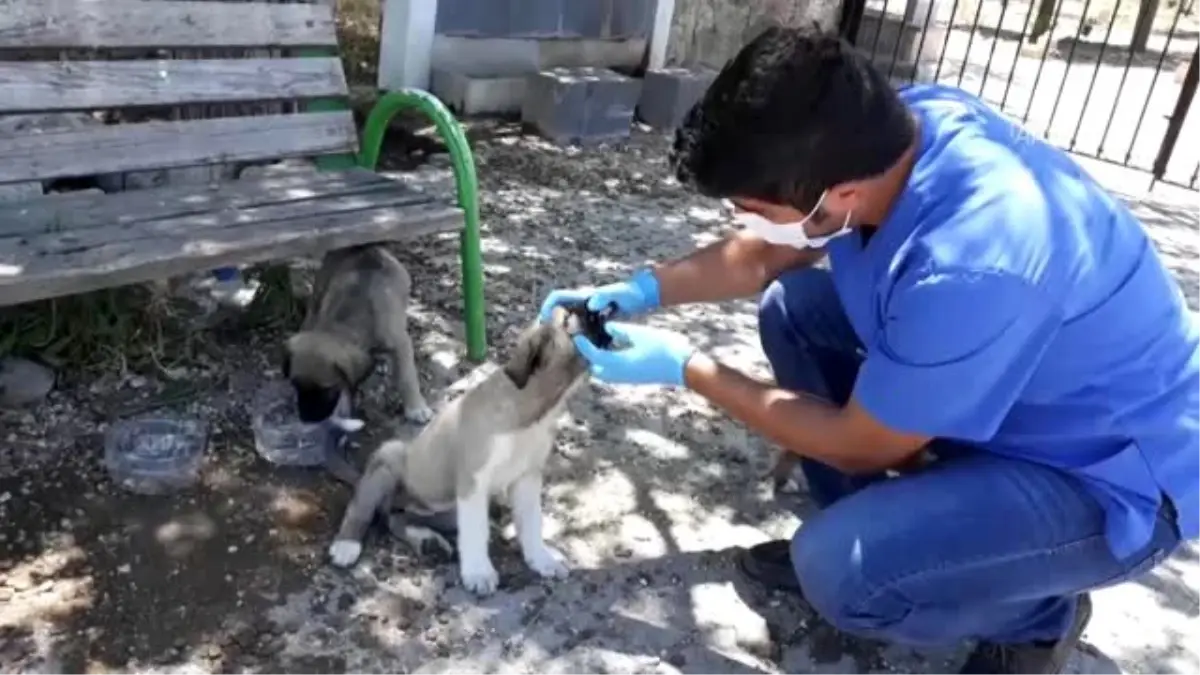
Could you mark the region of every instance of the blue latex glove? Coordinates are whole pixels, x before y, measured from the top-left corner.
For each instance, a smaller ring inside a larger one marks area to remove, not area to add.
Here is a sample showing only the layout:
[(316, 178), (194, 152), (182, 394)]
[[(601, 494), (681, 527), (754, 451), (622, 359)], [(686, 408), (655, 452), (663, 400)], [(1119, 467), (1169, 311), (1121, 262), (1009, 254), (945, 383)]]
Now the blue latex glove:
[(684, 385), (684, 369), (695, 350), (687, 338), (672, 331), (639, 325), (612, 322), (605, 324), (605, 331), (614, 338), (613, 348), (609, 350), (601, 349), (580, 334), (574, 338), (577, 348), (590, 365), (591, 374), (599, 380), (615, 384), (658, 384), (680, 386)]
[(596, 288), (554, 290), (545, 299), (539, 313), (540, 320), (544, 322), (550, 319), (554, 307), (565, 304), (587, 301), (587, 309), (594, 311), (601, 311), (611, 303), (616, 305), (618, 315), (630, 316), (657, 309), (660, 303), (658, 281), (649, 269), (643, 269), (626, 281), (604, 285)]

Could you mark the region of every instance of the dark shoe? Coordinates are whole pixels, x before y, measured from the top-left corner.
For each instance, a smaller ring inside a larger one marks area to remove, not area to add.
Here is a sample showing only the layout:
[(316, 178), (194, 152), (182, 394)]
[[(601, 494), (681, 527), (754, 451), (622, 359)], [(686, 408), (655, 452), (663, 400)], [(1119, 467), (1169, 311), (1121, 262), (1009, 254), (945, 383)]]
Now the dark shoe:
[(1056, 674), (1062, 672), (1071, 653), (1079, 642), (1082, 634), (1091, 617), (1092, 609), (1090, 598), (1086, 593), (1078, 596), (1074, 619), (1066, 635), (1057, 641), (1019, 644), (1008, 644), (980, 643), (971, 654), (959, 672), (965, 674)]
[(738, 558), (738, 565), (745, 575), (770, 590), (780, 590), (795, 593), (801, 593), (790, 556), (790, 540), (776, 540), (757, 545), (742, 552)]

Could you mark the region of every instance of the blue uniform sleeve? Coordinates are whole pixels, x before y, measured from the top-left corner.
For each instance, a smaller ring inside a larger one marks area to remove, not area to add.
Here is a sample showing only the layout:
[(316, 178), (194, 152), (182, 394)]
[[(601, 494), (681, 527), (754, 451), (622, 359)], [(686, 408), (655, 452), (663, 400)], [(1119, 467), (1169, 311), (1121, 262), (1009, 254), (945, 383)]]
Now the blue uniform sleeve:
[(987, 271), (929, 270), (900, 279), (885, 304), (880, 331), (870, 348), (855, 385), (855, 400), (885, 426), (904, 432), (972, 441), (986, 441), (993, 436), (1034, 372), (1062, 322), (1056, 303), (1045, 298), (1039, 289), (1012, 273)]

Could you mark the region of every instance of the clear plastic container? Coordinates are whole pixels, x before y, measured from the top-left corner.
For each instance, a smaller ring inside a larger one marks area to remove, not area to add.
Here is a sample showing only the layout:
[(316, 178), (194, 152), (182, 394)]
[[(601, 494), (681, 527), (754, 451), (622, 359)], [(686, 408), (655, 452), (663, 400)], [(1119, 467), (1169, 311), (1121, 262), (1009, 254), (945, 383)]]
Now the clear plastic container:
[[(309, 424), (298, 420), (295, 390), (289, 382), (276, 380), (267, 383), (257, 392), (253, 403), (252, 424), (257, 452), (268, 461), (281, 466), (319, 466), (325, 464), (327, 455), (341, 447), (345, 440), (345, 433), (330, 421)], [(350, 412), (348, 403), (344, 398), (339, 403), (337, 415), (348, 416)]]
[(113, 480), (126, 489), (139, 494), (162, 495), (188, 488), (197, 481), (207, 445), (209, 432), (207, 423), (193, 419), (175, 419), (156, 417), (143, 417), (117, 422), (110, 426), (105, 437), (105, 465)]

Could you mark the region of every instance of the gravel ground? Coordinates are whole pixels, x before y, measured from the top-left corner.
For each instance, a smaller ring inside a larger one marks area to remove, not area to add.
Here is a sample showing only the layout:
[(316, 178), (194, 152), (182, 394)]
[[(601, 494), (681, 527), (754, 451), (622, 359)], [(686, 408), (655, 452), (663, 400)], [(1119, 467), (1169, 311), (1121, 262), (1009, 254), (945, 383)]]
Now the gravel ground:
[[(567, 582), (543, 583), (524, 568), (508, 529), (492, 550), (502, 578), (499, 594), (479, 602), (459, 588), (449, 560), (416, 558), (397, 543), (373, 538), (361, 563), (348, 573), (329, 567), (323, 553), (349, 492), (321, 472), (272, 468), (255, 455), (245, 406), (264, 377), (274, 376), (279, 334), (241, 330), (236, 322), (204, 334), (206, 355), (192, 367), (155, 376), (117, 374), (62, 386), (37, 410), (2, 413), (0, 459), (0, 670), (7, 672), (411, 672), (945, 672), (955, 670), (966, 649), (921, 653), (840, 637), (786, 597), (767, 596), (740, 581), (732, 563), (735, 548), (790, 533), (806, 510), (803, 494), (774, 499), (764, 479), (771, 448), (689, 393), (592, 385), (571, 402), (546, 484), (547, 535), (574, 568)], [(619, 148), (560, 149), (495, 123), (476, 130), (484, 209), (489, 332), (495, 355), (504, 353), (547, 289), (616, 280), (646, 261), (679, 255), (720, 235), (715, 203), (686, 194), (666, 178), (664, 138), (640, 133)], [(1145, 581), (1098, 593), (1096, 617), (1071, 668), (1076, 672), (1194, 672), (1199, 559), (1189, 548)], [(101, 467), (101, 435), (108, 421), (156, 402), (212, 421), (214, 434), (199, 486), (170, 497), (141, 497), (115, 488)], [(473, 368), (462, 360), (456, 241), (450, 236), (408, 243), (399, 252), (416, 281), (412, 328), (430, 402), (462, 389)], [(753, 301), (665, 312), (651, 322), (689, 332), (703, 349), (752, 372), (766, 374), (755, 331)], [(1141, 211), (1196, 304), (1198, 237), (1193, 207), (1138, 202)], [(356, 442), (362, 454), (383, 437), (416, 432), (396, 416), (396, 399), (375, 376), (367, 387), (368, 432)], [(437, 156), (412, 179), (443, 189), (449, 174)]]

